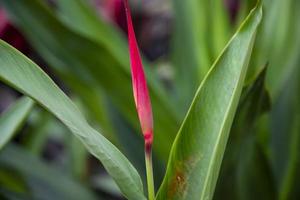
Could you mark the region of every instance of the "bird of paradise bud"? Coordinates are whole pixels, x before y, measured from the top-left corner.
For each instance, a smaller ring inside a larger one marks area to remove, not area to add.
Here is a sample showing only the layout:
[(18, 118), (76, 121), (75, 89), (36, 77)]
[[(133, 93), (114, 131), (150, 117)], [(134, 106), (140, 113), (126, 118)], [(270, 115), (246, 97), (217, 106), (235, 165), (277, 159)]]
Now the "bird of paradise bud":
[(131, 13), (129, 5), (127, 0), (123, 0), (124, 2), (126, 15), (127, 19), (128, 37), (130, 60), (132, 80), (133, 91), (135, 103), (142, 131), (144, 136), (145, 144), (145, 156), (147, 176), (148, 192), (148, 197), (150, 200), (154, 199), (154, 186), (152, 164), (152, 158), (151, 154), (152, 150), (153, 134), (153, 120), (151, 103), (147, 86), (147, 84), (138, 47), (133, 26), (131, 17)]

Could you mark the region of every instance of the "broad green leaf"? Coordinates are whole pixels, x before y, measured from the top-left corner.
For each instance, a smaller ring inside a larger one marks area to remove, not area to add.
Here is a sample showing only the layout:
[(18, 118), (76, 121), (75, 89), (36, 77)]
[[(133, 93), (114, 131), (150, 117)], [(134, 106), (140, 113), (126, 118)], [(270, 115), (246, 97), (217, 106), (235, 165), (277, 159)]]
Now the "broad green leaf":
[(32, 100), (26, 97), (24, 97), (11, 106), (7, 111), (0, 116), (0, 150), (9, 142), (15, 133), (20, 127), (26, 119), (34, 104)]
[(255, 37), (256, 32), (262, 17), (262, 9), (259, 3), (256, 8), (252, 11), (237, 32), (230, 41), (201, 84), (197, 92), (190, 108), (173, 144), (165, 178), (156, 198), (164, 200), (169, 199), (187, 199), (191, 200), (196, 199), (212, 199), (219, 171), (230, 129), (235, 113), (242, 90)]
[[(82, 95), (88, 95), (89, 91), (95, 93), (98, 88), (102, 89), (109, 99), (128, 121), (138, 130), (140, 130), (134, 105), (132, 94), (129, 64), (126, 60), (121, 63), (114, 51), (108, 50), (106, 44), (100, 43), (100, 40), (91, 39), (91, 35), (87, 35), (75, 28), (69, 28), (64, 20), (62, 21), (55, 16), (54, 12), (39, 0), (33, 0), (29, 1), (23, 0), (18, 1), (2, 0), (1, 2), (9, 12), (11, 18), (23, 32), (30, 42), (50, 65), (66, 75), (70, 72), (69, 80), (71, 78), (73, 84), (77, 81), (76, 88), (80, 87), (79, 83), (84, 86), (80, 89), (83, 90)], [(176, 112), (167, 101), (167, 97), (161, 89), (160, 85), (154, 76), (150, 73), (149, 80), (149, 88), (154, 112), (156, 141), (164, 142), (164, 145), (154, 141), (154, 148), (162, 158), (166, 159), (175, 136), (176, 130), (179, 126), (179, 121)], [(91, 30), (91, 34), (95, 34), (95, 28)], [(92, 22), (93, 26), (97, 26), (94, 20)], [(92, 26), (85, 25), (87, 28)]]
[(125, 196), (130, 199), (145, 199), (143, 192), (142, 183), (139, 175), (135, 169), (122, 153), (105, 138), (88, 124), (83, 116), (72, 102), (55, 84), (39, 67), (16, 50), (1, 40), (0, 45), (0, 79), (16, 89), (32, 98), (54, 115), (66, 125), (75, 136), (79, 138), (89, 151), (92, 154), (101, 161), (107, 171), (114, 179)]
[(1, 168), (7, 168), (16, 172), (23, 178), (27, 186), (30, 190), (31, 195), (31, 199), (50, 200), (50, 199), (63, 200), (68, 199), (81, 200), (83, 199), (90, 200), (103, 199), (98, 197), (92, 192), (84, 186), (75, 181), (69, 177), (65, 174), (58, 170), (53, 167), (49, 167), (49, 164), (43, 162), (37, 158), (28, 153), (26, 150), (21, 148), (14, 145), (8, 145), (0, 154), (0, 164)]

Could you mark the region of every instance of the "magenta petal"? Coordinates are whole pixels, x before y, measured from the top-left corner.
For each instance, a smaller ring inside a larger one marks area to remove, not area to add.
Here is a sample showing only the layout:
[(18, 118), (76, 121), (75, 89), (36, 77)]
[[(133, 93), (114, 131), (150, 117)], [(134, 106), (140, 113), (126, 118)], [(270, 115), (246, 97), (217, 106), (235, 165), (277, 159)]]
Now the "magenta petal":
[(138, 47), (132, 22), (130, 9), (128, 4), (128, 0), (124, 0), (125, 7), (127, 19), (128, 35), (129, 48), (132, 80), (133, 90), (135, 102), (140, 122), (143, 134), (145, 139), (145, 143), (151, 145), (153, 140), (153, 122), (151, 102), (150, 99), (146, 80), (142, 64), (141, 58)]

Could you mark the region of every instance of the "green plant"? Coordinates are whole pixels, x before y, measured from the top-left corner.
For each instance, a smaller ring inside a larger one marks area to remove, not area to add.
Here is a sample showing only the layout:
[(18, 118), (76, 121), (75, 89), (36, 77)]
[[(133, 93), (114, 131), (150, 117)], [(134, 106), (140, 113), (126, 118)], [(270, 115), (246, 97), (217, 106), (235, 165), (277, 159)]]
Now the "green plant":
[[(104, 199), (109, 198), (90, 190), (87, 172), (88, 152), (98, 159), (117, 185), (122, 195), (128, 199), (185, 199), (189, 200), (198, 199), (297, 199), (299, 195), (296, 182), (298, 175), (300, 138), (299, 133), (299, 42), (300, 25), (295, 26), (300, 4), (295, 0), (259, 1), (255, 7), (250, 0), (242, 4), (235, 22), (229, 20), (229, 15), (221, 1), (189, 0), (184, 1), (174, 0), (175, 26), (172, 42), (171, 61), (175, 75), (171, 81), (171, 89), (164, 86), (159, 73), (149, 67), (152, 63), (144, 59), (144, 70), (133, 28), (128, 2), (124, 0), (127, 17), (129, 48), (129, 57), (125, 38), (117, 28), (101, 20), (85, 0), (61, 0), (56, 2), (56, 11), (41, 0), (2, 0), (1, 3), (9, 13), (12, 20), (22, 31), (28, 40), (56, 74), (70, 90), (69, 98), (39, 66), (4, 41), (0, 40), (0, 81), (25, 95), (0, 117), (0, 184), (0, 193), (4, 198), (63, 199)], [(73, 179), (39, 160), (49, 132), (53, 132), (58, 127), (64, 132), (71, 132), (73, 137), (63, 136), (62, 142), (69, 152), (70, 164), (67, 171), (73, 175)], [(35, 113), (38, 117), (30, 116), (28, 122), (29, 129), (25, 135), (27, 139), (16, 144), (8, 143), (23, 125), (30, 113)], [(103, 176), (98, 186), (101, 190), (118, 194)], [(280, 26), (276, 23), (278, 10), (282, 16)], [(146, 171), (142, 162), (145, 151)], [(56, 117), (64, 126), (52, 118), (48, 113)], [(140, 127), (146, 141), (141, 140)], [(153, 171), (152, 166), (152, 141), (153, 145)], [(31, 169), (25, 162), (33, 163)], [(148, 197), (143, 191), (148, 187)], [(249, 15), (244, 16), (254, 6)]]

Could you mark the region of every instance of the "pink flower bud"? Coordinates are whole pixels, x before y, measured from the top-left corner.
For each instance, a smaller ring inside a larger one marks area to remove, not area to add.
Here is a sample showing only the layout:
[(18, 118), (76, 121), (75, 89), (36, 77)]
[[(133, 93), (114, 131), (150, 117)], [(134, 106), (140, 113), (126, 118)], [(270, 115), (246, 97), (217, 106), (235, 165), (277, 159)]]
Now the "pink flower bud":
[(132, 22), (130, 9), (128, 4), (128, 0), (124, 0), (126, 14), (127, 18), (128, 38), (130, 58), (131, 69), (134, 98), (138, 114), (139, 119), (144, 137), (145, 141), (146, 149), (147, 150), (151, 149), (153, 138), (153, 120), (151, 103), (147, 86), (147, 84), (142, 64), (141, 58), (134, 31)]

